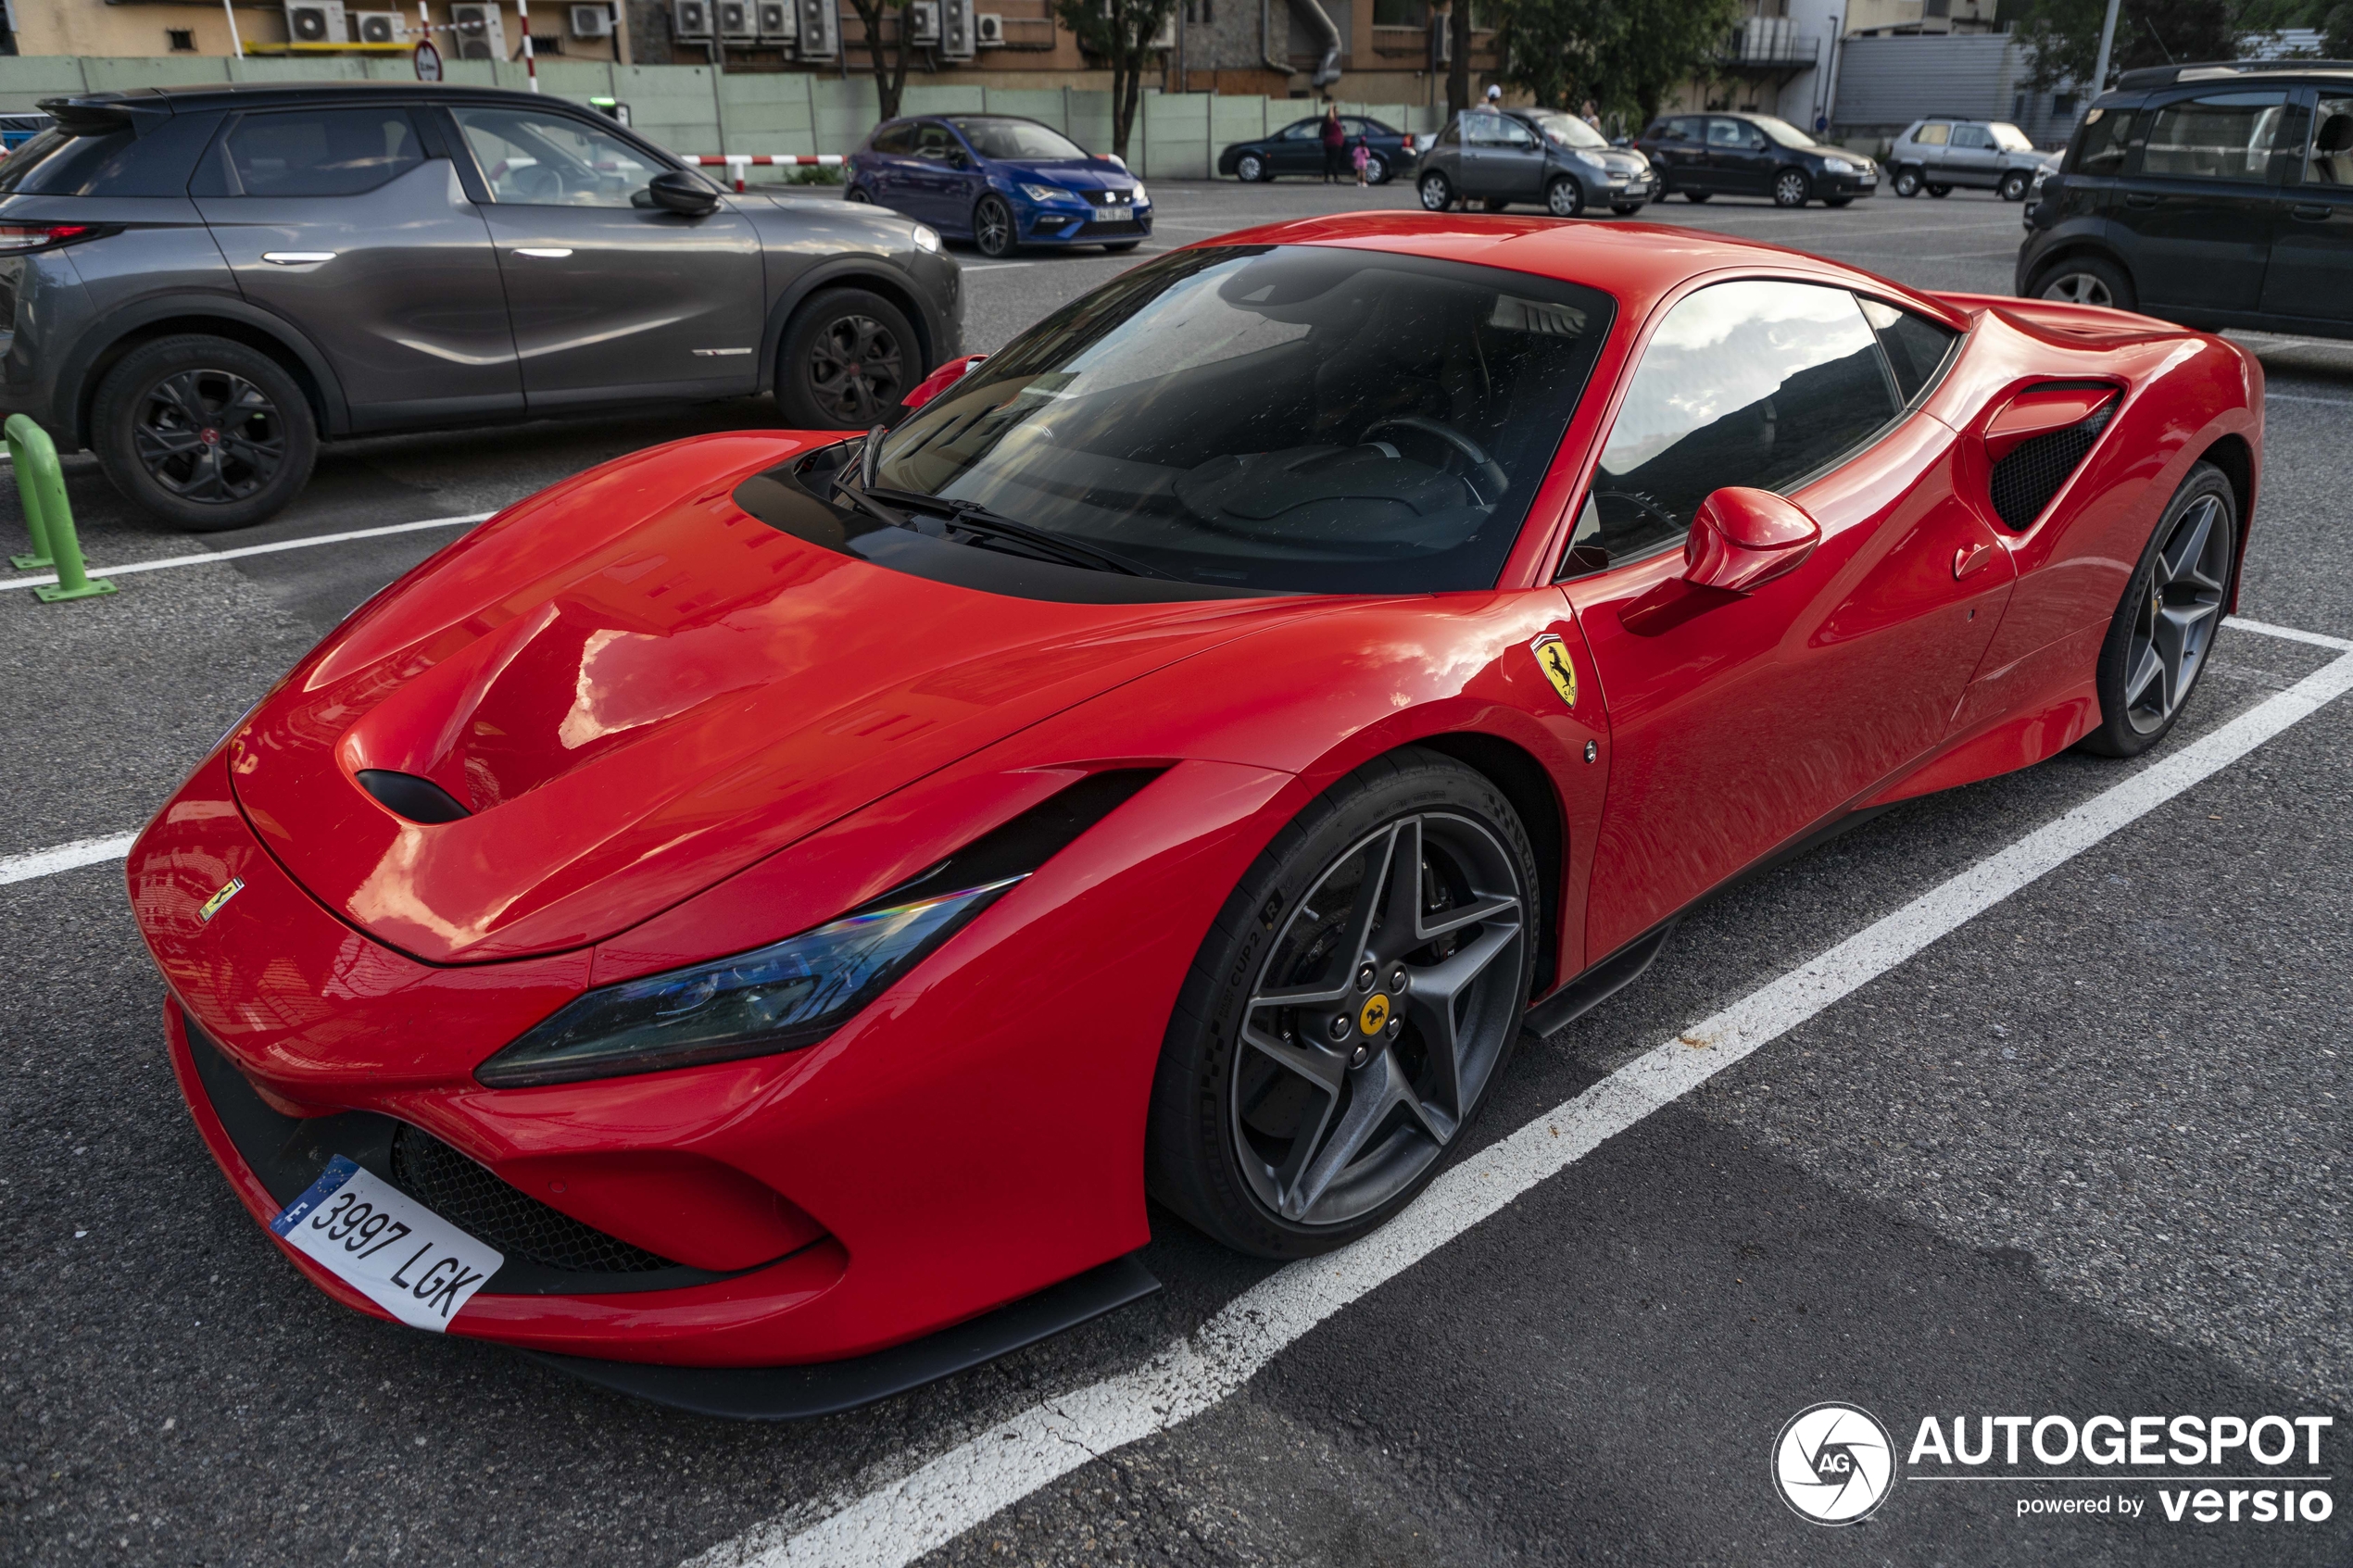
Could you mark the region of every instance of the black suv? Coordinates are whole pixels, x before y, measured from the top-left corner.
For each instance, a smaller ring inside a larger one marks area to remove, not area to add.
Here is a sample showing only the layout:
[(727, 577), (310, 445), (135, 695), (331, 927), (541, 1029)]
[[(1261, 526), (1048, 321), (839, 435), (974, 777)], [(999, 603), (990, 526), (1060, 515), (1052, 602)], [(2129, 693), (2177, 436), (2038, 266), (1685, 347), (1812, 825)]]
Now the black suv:
[(196, 531), (243, 526), (271, 516), (300, 491), (322, 438), (774, 393), (788, 426), (861, 429), (896, 415), (900, 395), (962, 345), (960, 273), (931, 229), (887, 212), (826, 200), (727, 194), (611, 119), (556, 98), (487, 89), (365, 82), (216, 86), (100, 93), (43, 102), (58, 123), (0, 163), (0, 413), (28, 412), (67, 449), (88, 445), (124, 495), (162, 519)]
[(2112, 306), (2208, 329), (2234, 327), (2353, 338), (2353, 61), (2284, 61), (2168, 67), (2128, 72), (2087, 110), (2059, 170), (2040, 180), (2031, 196), (2013, 285), (2020, 295)]

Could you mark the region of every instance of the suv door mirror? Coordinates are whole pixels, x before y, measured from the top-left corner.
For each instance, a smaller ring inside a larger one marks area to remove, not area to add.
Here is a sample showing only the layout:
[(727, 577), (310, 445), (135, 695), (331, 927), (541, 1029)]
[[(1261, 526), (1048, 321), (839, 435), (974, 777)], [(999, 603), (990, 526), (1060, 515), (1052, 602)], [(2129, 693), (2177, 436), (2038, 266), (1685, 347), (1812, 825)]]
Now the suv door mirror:
[(1811, 555), (1820, 539), (1820, 528), (1807, 513), (1788, 499), (1761, 489), (1735, 486), (1717, 489), (1697, 508), (1685, 543), (1685, 583), (1734, 594), (1745, 594), (1795, 569)]
[(719, 207), (719, 197), (701, 178), (685, 170), (670, 169), (656, 174), (646, 188), (654, 206), (668, 211), (697, 217), (708, 215)]

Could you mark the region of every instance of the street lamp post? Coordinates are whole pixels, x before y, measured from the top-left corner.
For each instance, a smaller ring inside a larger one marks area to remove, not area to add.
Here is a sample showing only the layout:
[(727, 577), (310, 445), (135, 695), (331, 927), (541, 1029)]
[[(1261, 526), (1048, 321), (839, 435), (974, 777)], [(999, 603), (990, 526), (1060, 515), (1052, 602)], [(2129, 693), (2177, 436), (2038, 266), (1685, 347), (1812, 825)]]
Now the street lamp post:
[(2112, 45), (2120, 11), (2120, 0), (2108, 0), (2099, 41), (2093, 80), (2090, 85), (2091, 95), (2095, 98), (2104, 91), (2110, 63)]

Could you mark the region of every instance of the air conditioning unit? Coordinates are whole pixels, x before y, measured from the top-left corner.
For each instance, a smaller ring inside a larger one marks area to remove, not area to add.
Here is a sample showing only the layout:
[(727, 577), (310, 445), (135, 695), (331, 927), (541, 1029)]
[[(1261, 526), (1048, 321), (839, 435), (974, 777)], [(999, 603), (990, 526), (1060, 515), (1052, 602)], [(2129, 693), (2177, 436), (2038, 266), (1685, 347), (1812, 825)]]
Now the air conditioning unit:
[(1000, 48), (1006, 45), (1004, 20), (1002, 13), (978, 13), (975, 18), (975, 41), (978, 48)]
[(497, 5), (493, 4), (460, 3), (450, 6), (449, 12), (459, 59), (502, 61), (508, 57), (502, 21)]
[(798, 36), (796, 11), (791, 0), (758, 0), (756, 6), (759, 37), (763, 44), (787, 44), (793, 42)]
[(348, 14), (352, 41), (362, 44), (378, 45), (398, 44), (406, 31), (402, 15), (396, 12), (357, 12)]
[(305, 0), (305, 3), (289, 4), (284, 7), (288, 40), (298, 44), (345, 44), (350, 37), (344, 6), (337, 0)]
[(938, 0), (912, 0), (905, 7), (906, 26), (908, 30), (908, 42), (918, 46), (936, 46), (940, 42)]
[(837, 0), (794, 0), (799, 7), (799, 58), (813, 62), (835, 60), (839, 53), (839, 25)]
[(940, 38), (937, 53), (944, 61), (969, 62), (975, 56), (972, 0), (938, 0)]
[(568, 6), (569, 30), (573, 37), (583, 39), (598, 39), (610, 37), (613, 31), (611, 13), (606, 5), (599, 4), (574, 4)]
[(723, 39), (733, 42), (748, 43), (757, 41), (758, 33), (755, 0), (717, 0), (713, 7), (719, 34)]
[(674, 38), (682, 41), (698, 42), (709, 40), (713, 36), (712, 7), (710, 0), (673, 0), (672, 14), (672, 31)]

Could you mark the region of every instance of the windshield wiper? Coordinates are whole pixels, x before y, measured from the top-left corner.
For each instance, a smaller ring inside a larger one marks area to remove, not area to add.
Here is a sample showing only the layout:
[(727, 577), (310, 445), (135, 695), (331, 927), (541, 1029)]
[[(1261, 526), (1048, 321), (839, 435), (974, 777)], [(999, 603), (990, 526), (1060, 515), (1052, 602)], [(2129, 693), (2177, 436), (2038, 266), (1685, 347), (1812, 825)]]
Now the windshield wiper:
[(904, 514), (875, 498), (859, 486), (846, 479), (836, 477), (833, 483), (836, 493), (848, 498), (854, 507), (887, 525), (914, 530), (914, 522)]
[[(1066, 564), (1131, 575), (1184, 581), (1171, 573), (1133, 560), (1094, 546), (1083, 544), (1001, 515), (977, 503), (877, 486), (877, 494), (900, 506), (944, 514), (952, 526), (986, 537), (995, 537), (1027, 546)], [(874, 494), (863, 494), (864, 500), (874, 501)]]

